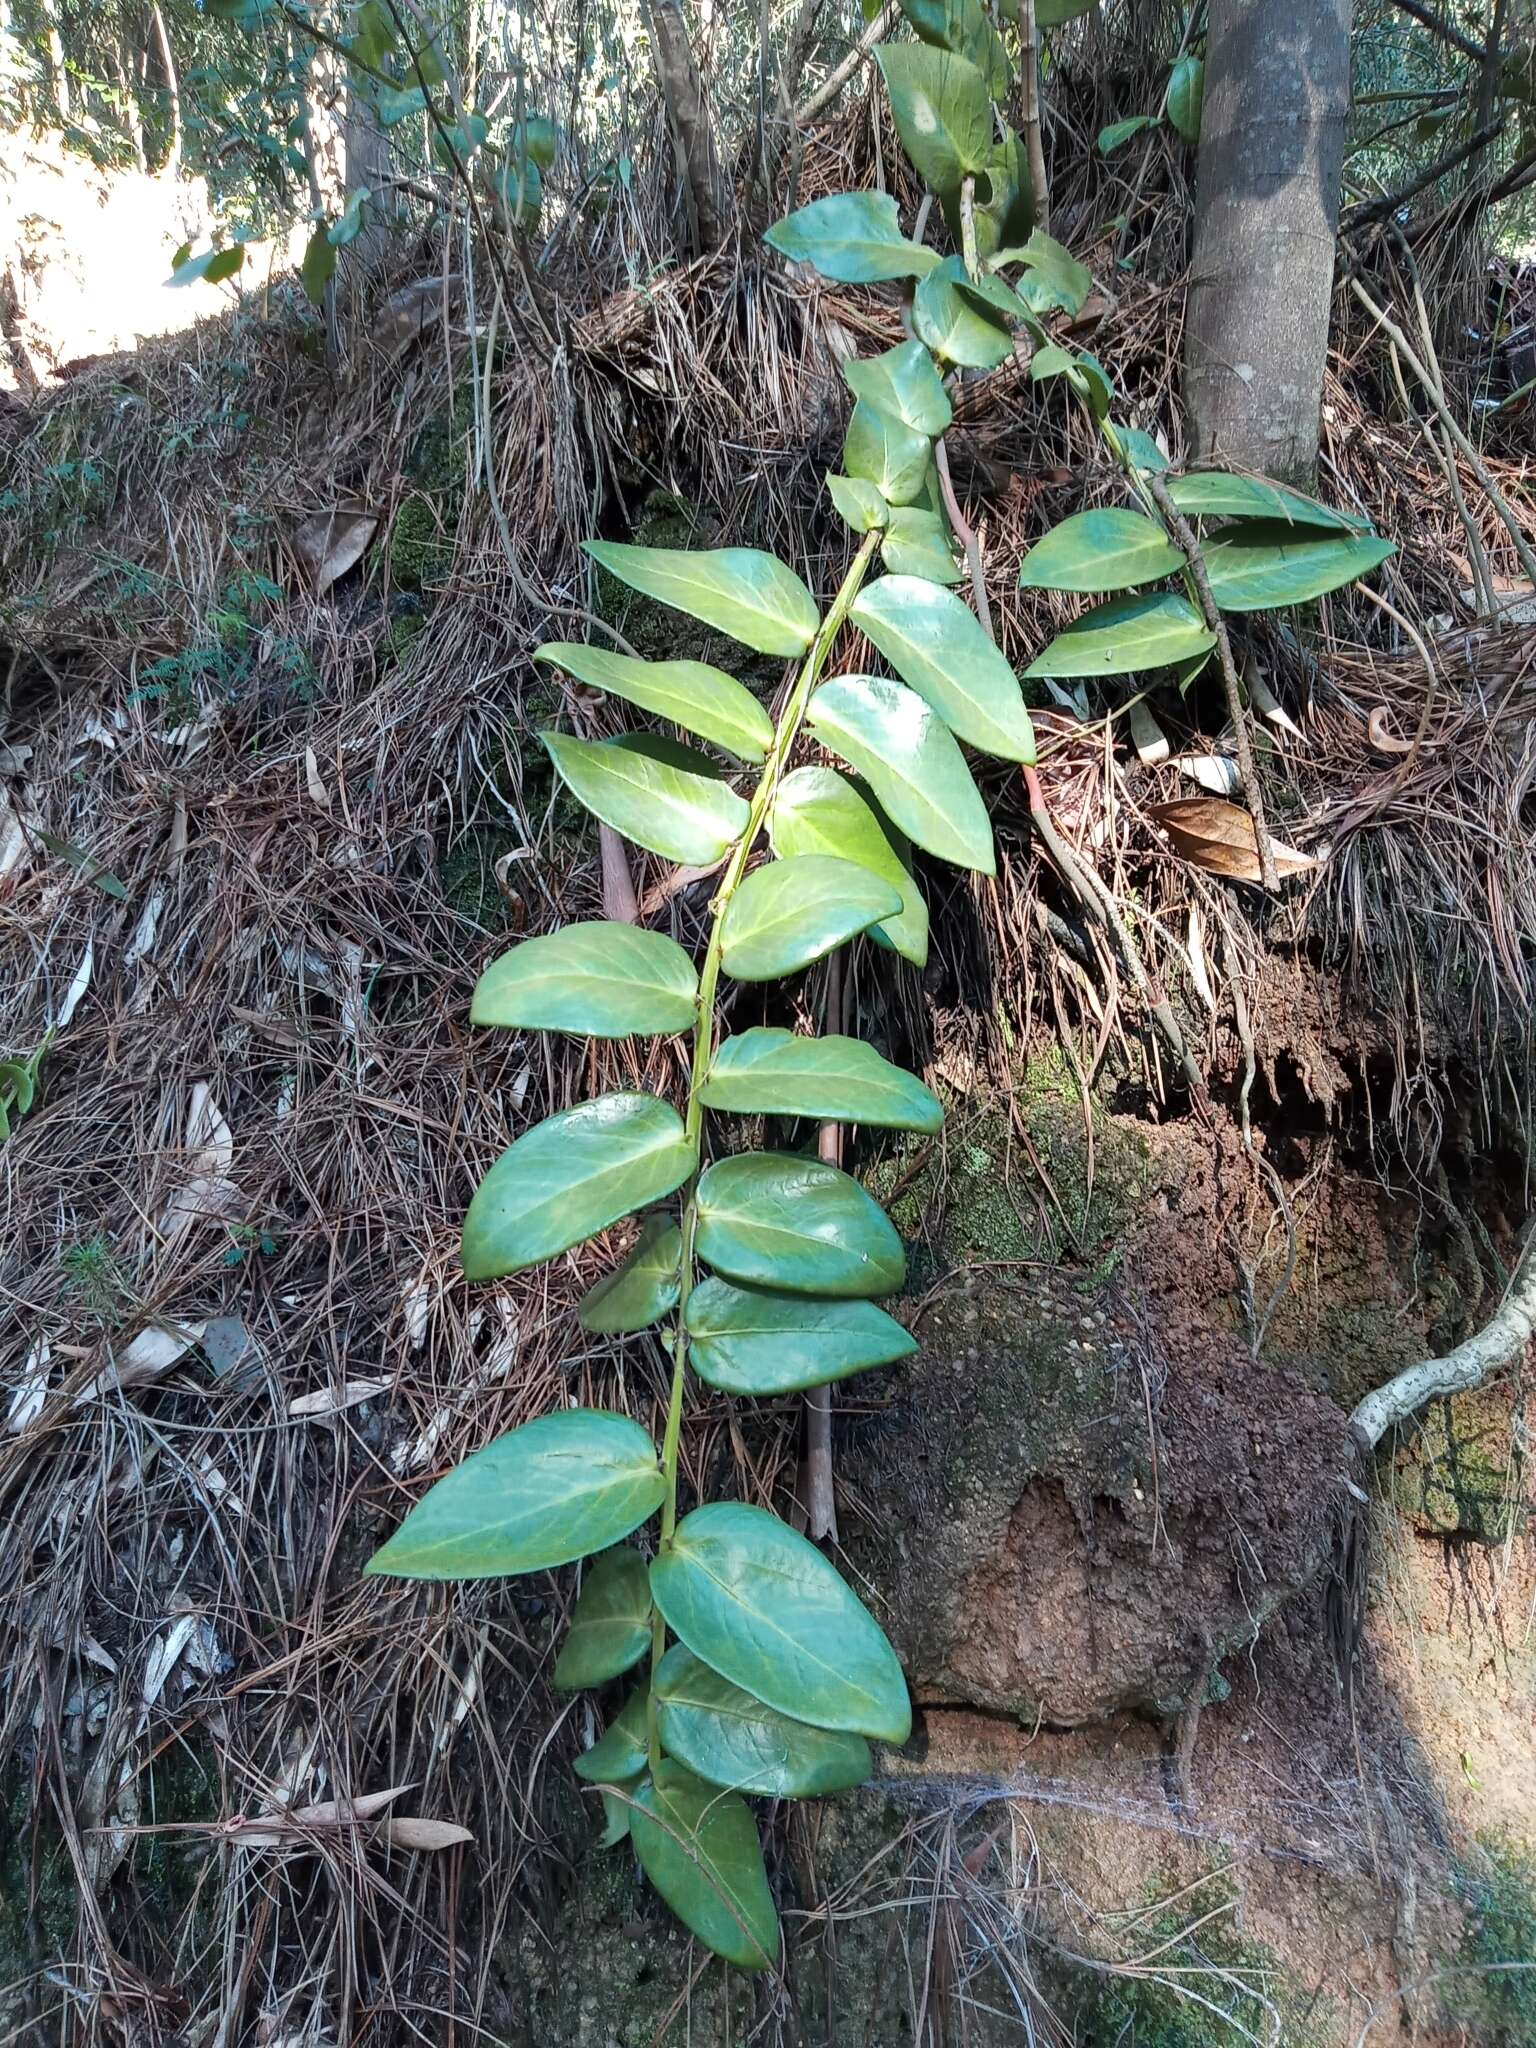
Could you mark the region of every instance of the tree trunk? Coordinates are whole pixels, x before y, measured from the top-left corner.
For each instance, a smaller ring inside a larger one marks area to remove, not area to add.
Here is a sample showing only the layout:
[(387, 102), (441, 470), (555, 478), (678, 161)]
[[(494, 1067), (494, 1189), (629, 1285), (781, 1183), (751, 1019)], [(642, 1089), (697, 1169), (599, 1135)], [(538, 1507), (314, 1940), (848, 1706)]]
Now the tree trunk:
[(647, 9), (655, 65), (676, 152), (689, 218), (690, 236), (695, 254), (708, 254), (720, 245), (724, 232), (721, 177), (706, 101), (679, 0), (650, 0)]
[(1305, 483), (1315, 471), (1350, 77), (1350, 0), (1211, 0), (1197, 184), (1195, 235), (1185, 341), (1185, 392), (1194, 456)]

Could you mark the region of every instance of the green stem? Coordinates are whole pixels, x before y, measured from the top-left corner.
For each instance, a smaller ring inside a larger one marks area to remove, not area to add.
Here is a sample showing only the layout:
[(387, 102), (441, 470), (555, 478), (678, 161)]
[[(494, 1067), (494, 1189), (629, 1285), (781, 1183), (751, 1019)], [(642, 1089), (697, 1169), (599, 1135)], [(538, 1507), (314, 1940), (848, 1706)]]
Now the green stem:
[[(685, 1128), (697, 1161), (685, 1188), (681, 1222), (680, 1288), (672, 1344), (673, 1370), (662, 1454), (666, 1490), (661, 1509), (660, 1550), (669, 1548), (676, 1528), (680, 1431), (688, 1353), (686, 1314), (694, 1281), (697, 1201), (704, 1108), (702, 1090), (714, 1050), (716, 997), (721, 967), (722, 929), (725, 910), (741, 881), (792, 751), (811, 695), (867, 573), (880, 535), (875, 530), (865, 536), (805, 657), (780, 717), (750, 806), (748, 819), (710, 906), (710, 927), (700, 975), (698, 1005), (685, 1114)], [(666, 1625), (658, 1609), (652, 1619), (652, 1688), (647, 1717), (648, 1751), (653, 1772), (660, 1759), (654, 1680), (666, 1646)]]

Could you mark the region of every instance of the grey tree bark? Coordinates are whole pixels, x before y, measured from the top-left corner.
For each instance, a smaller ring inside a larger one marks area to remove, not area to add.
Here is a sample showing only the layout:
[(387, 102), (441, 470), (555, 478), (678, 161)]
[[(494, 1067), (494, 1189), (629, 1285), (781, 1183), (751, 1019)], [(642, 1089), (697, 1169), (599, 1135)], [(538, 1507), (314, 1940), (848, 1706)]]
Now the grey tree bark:
[(1185, 337), (1185, 397), (1194, 455), (1305, 484), (1315, 471), (1349, 89), (1351, 0), (1211, 0), (1197, 182), (1194, 248)]

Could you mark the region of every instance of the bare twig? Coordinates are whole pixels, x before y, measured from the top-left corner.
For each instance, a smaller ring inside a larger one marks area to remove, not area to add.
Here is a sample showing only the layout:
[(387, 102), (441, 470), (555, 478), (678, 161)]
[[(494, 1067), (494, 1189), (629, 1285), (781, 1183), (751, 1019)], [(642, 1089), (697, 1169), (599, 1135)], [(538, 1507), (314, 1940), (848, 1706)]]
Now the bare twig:
[(899, 0), (888, 0), (881, 12), (865, 29), (854, 46), (822, 83), (794, 110), (797, 124), (807, 124), (835, 99), (849, 79), (858, 71), (871, 52), (903, 18)]
[(1421, 192), (1437, 183), (1486, 147), (1503, 133), (1506, 122), (1499, 120), (1480, 129), (1466, 141), (1437, 160), (1427, 169), (1398, 190), (1373, 200), (1362, 202), (1348, 209), (1340, 223), (1340, 234), (1352, 233), (1390, 217)]
[(1481, 62), (1487, 55), (1486, 49), (1454, 24), (1437, 14), (1421, 0), (1393, 0), (1398, 9), (1415, 20), (1453, 48)]
[(1017, 19), (1020, 45), (1021, 125), (1026, 144), (1033, 202), (1034, 224), (1044, 232), (1049, 232), (1050, 206), (1048, 181), (1043, 148), (1040, 99), (1039, 44), (1035, 0), (1020, 0)]

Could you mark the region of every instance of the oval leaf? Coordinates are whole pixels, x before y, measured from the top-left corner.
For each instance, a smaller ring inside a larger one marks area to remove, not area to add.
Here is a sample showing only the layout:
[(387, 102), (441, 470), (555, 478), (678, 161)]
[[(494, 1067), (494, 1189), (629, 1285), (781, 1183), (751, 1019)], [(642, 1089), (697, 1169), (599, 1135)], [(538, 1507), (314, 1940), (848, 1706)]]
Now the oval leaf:
[(1187, 52), (1173, 67), (1167, 90), (1166, 109), (1169, 121), (1184, 142), (1192, 146), (1199, 143), (1203, 107), (1204, 65), (1201, 57)]
[(775, 1114), (930, 1132), (939, 1130), (945, 1113), (939, 1099), (914, 1076), (889, 1062), (862, 1040), (835, 1034), (807, 1038), (777, 1027), (754, 1027), (726, 1039), (714, 1054), (701, 1095), (707, 1107), (744, 1114)]
[(668, 1650), (658, 1669), (655, 1689), (661, 1738), (669, 1753), (706, 1782), (734, 1791), (769, 1797), (817, 1797), (856, 1787), (870, 1774), (872, 1756), (862, 1736), (814, 1728), (769, 1708), (704, 1664), (679, 1643)]
[(775, 1396), (823, 1384), (908, 1356), (917, 1348), (914, 1338), (893, 1318), (869, 1301), (820, 1299), (742, 1288), (712, 1277), (692, 1289), (687, 1314), (691, 1363), (700, 1378), (722, 1390), (753, 1397)]
[[(1148, 807), (1149, 815), (1166, 831), (1176, 851), (1195, 866), (1226, 877), (1256, 883), (1263, 879), (1253, 818), (1245, 808), (1210, 795), (1176, 800)], [(1274, 839), (1271, 843), (1278, 875), (1285, 878), (1318, 866), (1316, 859)]]
[(675, 1306), (680, 1292), (681, 1231), (676, 1223), (664, 1215), (648, 1217), (632, 1250), (620, 1266), (594, 1285), (578, 1306), (578, 1320), (583, 1328), (595, 1334), (629, 1334), (648, 1328)]
[(1014, 671), (976, 617), (955, 593), (915, 576), (888, 575), (865, 587), (852, 606), (850, 618), (959, 738), (984, 752), (1012, 761), (1034, 764), (1034, 733)]
[(493, 1165), (474, 1195), (465, 1218), (461, 1249), (465, 1276), (474, 1281), (506, 1276), (553, 1257), (675, 1190), (694, 1171), (695, 1151), (674, 1108), (649, 1094), (625, 1092), (606, 1095), (552, 1115), (517, 1140)]
[(470, 1011), (472, 1024), (560, 1031), (615, 1039), (634, 1033), (674, 1033), (691, 1029), (695, 1020), (698, 975), (683, 948), (667, 936), (609, 920), (576, 923), (516, 945), (484, 971), (475, 988)]
[(810, 263), (824, 278), (843, 283), (870, 283), (920, 276), (939, 262), (937, 253), (902, 236), (895, 199), (884, 193), (860, 192), (834, 195), (814, 201), (767, 229), (764, 240), (790, 261)]
[(683, 1924), (708, 1948), (744, 1970), (772, 1968), (779, 1955), (779, 1928), (754, 1819), (742, 1798), (704, 1783), (679, 1763), (665, 1759), (639, 1789), (630, 1812), (630, 1836), (646, 1877)]
[(760, 653), (788, 657), (805, 653), (816, 633), (820, 616), (812, 596), (798, 576), (774, 556), (758, 549), (682, 550), (658, 549), (623, 543), (588, 541), (583, 546), (595, 561), (641, 593), (704, 622)]
[(767, 824), (773, 852), (782, 857), (827, 853), (853, 862), (892, 884), (902, 898), (902, 911), (871, 928), (871, 937), (888, 945), (920, 968), (927, 962), (929, 921), (926, 905), (913, 878), (874, 809), (845, 778), (829, 767), (809, 766), (794, 771), (780, 783)]
[(848, 1174), (819, 1160), (765, 1152), (722, 1159), (706, 1170), (698, 1185), (697, 1252), (709, 1265), (734, 1280), (797, 1292), (842, 1297), (866, 1297), (893, 1292), (902, 1285), (906, 1261), (899, 1237), (881, 1207)]
[(864, 478), (827, 473), (826, 483), (836, 509), (851, 531), (861, 534), (886, 527), (889, 509), (879, 489)]
[(920, 44), (887, 44), (875, 50), (876, 60), (884, 76), (892, 113), (902, 144), (924, 183), (942, 199), (959, 195), (964, 177), (985, 170), (993, 145), (993, 108), (987, 82), (976, 65), (952, 52)]
[(777, 1517), (756, 1507), (726, 1502), (697, 1509), (678, 1524), (672, 1545), (651, 1565), (652, 1595), (672, 1631), (709, 1667), (778, 1711), (817, 1727), (852, 1732), (901, 1745), (912, 1729), (910, 1703), (900, 1665), (884, 1633), (824, 1556)]
[(1224, 472), (1195, 472), (1167, 478), (1167, 487), (1174, 504), (1188, 516), (1204, 518), (1225, 516), (1261, 518), (1324, 528), (1353, 530), (1363, 524), (1342, 512), (1323, 505), (1295, 490), (1265, 478)]
[(1204, 553), (1213, 598), (1222, 610), (1244, 612), (1293, 605), (1323, 595), (1368, 574), (1396, 551), (1392, 543), (1372, 536), (1310, 532), (1279, 521), (1250, 521), (1222, 530), (1205, 540)]
[(479, 1579), (545, 1570), (614, 1545), (651, 1516), (660, 1505), (666, 1488), (654, 1445), (645, 1430), (627, 1416), (575, 1408), (536, 1420), (499, 1438), (470, 1457), (434, 1485), (364, 1568), (370, 1573), (434, 1580)]
[(1115, 600), (1091, 609), (1054, 639), (1026, 670), (1028, 676), (1055, 677), (1104, 676), (1166, 666), (1206, 653), (1216, 642), (1189, 599), (1168, 591)]
[(926, 850), (952, 862), (989, 875), (996, 871), (988, 812), (950, 730), (918, 694), (884, 678), (848, 674), (821, 685), (808, 706), (808, 723), (818, 736), (867, 779), (879, 803), (901, 831)]
[[(1013, 339), (1007, 327), (965, 297), (959, 287), (967, 279), (962, 259), (952, 255), (929, 272), (919, 283), (913, 301), (913, 323), (918, 339), (943, 360), (964, 367), (988, 369), (998, 366), (1013, 354)], [(1018, 316), (1022, 320), (1024, 309), (1020, 304)]]
[(745, 762), (761, 763), (773, 738), (773, 724), (766, 711), (740, 682), (715, 666), (693, 660), (647, 661), (579, 643), (546, 643), (535, 650), (534, 659), (555, 665), (588, 686), (613, 694), (675, 724)]
[(931, 454), (929, 438), (906, 426), (902, 421), (861, 400), (855, 404), (846, 434), (843, 452), (844, 467), (850, 477), (867, 481), (892, 505), (912, 503), (924, 492)]
[(721, 921), (721, 960), (727, 972), (741, 981), (774, 980), (807, 966), (875, 923), (900, 911), (903, 896), (888, 882), (863, 867), (840, 858), (808, 854), (760, 865), (742, 881), (729, 901)]
[(552, 1678), (559, 1690), (576, 1690), (599, 1686), (630, 1670), (652, 1645), (652, 1611), (647, 1562), (636, 1550), (625, 1547), (599, 1558), (587, 1573)]
[(951, 401), (928, 350), (918, 341), (911, 340), (871, 358), (850, 358), (842, 363), (842, 373), (854, 397), (899, 420), (916, 433), (930, 438), (943, 434), (953, 419)]
[(687, 865), (712, 866), (746, 829), (748, 805), (720, 781), (612, 741), (594, 742), (549, 732), (539, 734), (563, 781), (589, 811), (622, 835), (668, 859)]
[(900, 507), (892, 510), (881, 543), (882, 564), (893, 574), (915, 576), (934, 583), (953, 584), (964, 580), (966, 572), (957, 564), (952, 551), (949, 531), (940, 516), (924, 507)]
[(1120, 591), (1185, 569), (1184, 552), (1170, 541), (1160, 526), (1144, 515), (1126, 508), (1099, 508), (1068, 517), (1031, 548), (1020, 565), (1020, 586), (1085, 593)]
[(575, 1760), (574, 1770), (585, 1782), (623, 1785), (638, 1777), (647, 1766), (649, 1679), (638, 1685), (598, 1742)]
[(1093, 285), (1091, 272), (1075, 259), (1064, 246), (1042, 230), (1036, 229), (1023, 247), (999, 252), (991, 261), (991, 268), (999, 269), (1016, 262), (1026, 267), (1027, 275), (1018, 285), (1019, 296), (1037, 314), (1057, 308), (1075, 317), (1081, 310)]

